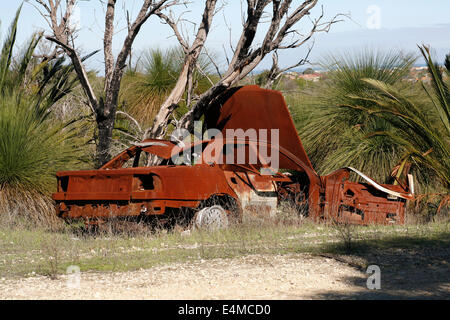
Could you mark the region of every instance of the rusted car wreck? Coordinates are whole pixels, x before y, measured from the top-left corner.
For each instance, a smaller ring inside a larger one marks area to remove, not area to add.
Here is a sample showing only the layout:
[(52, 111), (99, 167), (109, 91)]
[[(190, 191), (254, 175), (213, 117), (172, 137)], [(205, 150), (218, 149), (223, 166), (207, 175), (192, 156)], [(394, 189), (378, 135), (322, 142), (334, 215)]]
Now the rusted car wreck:
[[(355, 169), (347, 167), (325, 176), (319, 176), (314, 169), (303, 147), (281, 92), (262, 89), (254, 85), (230, 89), (205, 116), (204, 128), (215, 128), (219, 135), (187, 145), (166, 140), (147, 140), (136, 144), (122, 152), (98, 170), (57, 172), (58, 188), (53, 197), (57, 204), (57, 216), (69, 219), (83, 218), (87, 223), (98, 223), (112, 217), (150, 217), (162, 219), (185, 218), (198, 226), (214, 225), (219, 226), (226, 225), (232, 219), (240, 220), (245, 212), (274, 215), (281, 201), (289, 201), (301, 211), (316, 221), (342, 221), (360, 224), (404, 224), (406, 201), (413, 198), (413, 182), (411, 176), (405, 181), (396, 185), (379, 184)], [(268, 162), (268, 152), (262, 155), (261, 148), (270, 149), (270, 157), (276, 156), (278, 163), (276, 169)], [(261, 129), (278, 131), (277, 142), (273, 143)], [(225, 134), (231, 129), (244, 132), (244, 137), (229, 137)], [(150, 157), (158, 158), (157, 165), (146, 166), (144, 160)], [(363, 183), (349, 181), (350, 173), (359, 175)], [(239, 149), (244, 151), (245, 159), (236, 159)], [(257, 135), (245, 135), (250, 129)]]

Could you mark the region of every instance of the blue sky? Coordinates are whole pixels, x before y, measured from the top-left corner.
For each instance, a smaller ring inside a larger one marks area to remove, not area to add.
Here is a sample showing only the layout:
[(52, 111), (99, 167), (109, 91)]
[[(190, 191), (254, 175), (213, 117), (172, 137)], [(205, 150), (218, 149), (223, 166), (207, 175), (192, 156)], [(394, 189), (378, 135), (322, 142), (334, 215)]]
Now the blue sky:
[[(416, 45), (424, 43), (431, 45), (440, 60), (450, 49), (450, 1), (446, 0), (328, 0), (318, 2), (323, 5), (326, 17), (331, 17), (338, 13), (350, 14), (352, 18), (335, 25), (329, 33), (317, 35), (311, 61), (318, 61), (326, 54), (336, 52), (345, 52), (365, 48), (382, 49), (397, 49), (410, 52), (418, 52)], [(224, 61), (223, 44), (228, 49), (229, 39), (236, 40), (240, 33), (241, 7), (239, 0), (228, 0), (228, 5), (215, 18), (212, 31), (207, 43), (208, 48), (218, 56), (218, 60)], [(86, 53), (102, 47), (103, 10), (99, 0), (86, 0), (79, 3), (79, 20), (80, 32), (77, 42)], [(155, 17), (148, 21), (135, 41), (134, 50), (138, 52), (153, 47), (164, 48), (174, 46), (177, 42), (171, 35), (171, 31)], [(19, 23), (18, 44), (23, 43), (34, 30), (49, 30), (44, 20), (30, 4), (25, 3)], [(0, 12), (1, 32), (5, 32), (11, 21), (17, 8), (23, 2), (16, 0), (0, 0)], [(184, 17), (198, 23), (201, 17), (204, 0), (194, 0)], [(304, 53), (305, 47), (280, 53), (280, 63), (287, 65), (296, 62)], [(102, 66), (102, 55), (99, 54), (88, 63), (90, 67), (100, 70)], [(127, 8), (136, 13), (142, 0), (125, 0)], [(115, 51), (119, 50), (125, 31), (117, 32), (115, 40)], [(124, 27), (124, 13), (120, 8), (117, 14), (118, 30)], [(306, 32), (309, 22), (305, 21), (298, 26)], [(266, 59), (259, 68), (270, 67), (270, 59)], [(320, 5), (313, 10), (313, 15), (320, 15)], [(192, 31), (192, 25), (187, 23), (186, 32)], [(186, 9), (179, 8), (174, 14), (180, 13)], [(118, 1), (121, 8), (124, 1)], [(231, 35), (227, 27), (231, 27)]]

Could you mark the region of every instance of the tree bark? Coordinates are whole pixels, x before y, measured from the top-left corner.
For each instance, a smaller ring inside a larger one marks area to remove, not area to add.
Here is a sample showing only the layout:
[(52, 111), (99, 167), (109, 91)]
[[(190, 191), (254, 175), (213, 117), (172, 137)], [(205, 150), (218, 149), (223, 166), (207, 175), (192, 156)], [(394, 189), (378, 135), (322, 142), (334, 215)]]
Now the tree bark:
[(98, 136), (97, 151), (96, 149), (97, 155), (96, 160), (97, 164), (96, 164), (98, 168), (109, 161), (111, 156), (109, 152), (111, 145), (111, 138), (113, 131), (115, 118), (111, 117), (106, 118), (97, 118)]
[[(146, 137), (163, 139), (166, 133), (170, 118), (186, 91), (186, 87), (192, 88), (192, 79), (193, 73), (206, 40), (209, 33), (216, 6), (217, 0), (206, 0), (204, 10), (202, 17), (202, 21), (197, 32), (197, 34), (191, 46), (183, 39), (176, 23), (170, 18), (161, 12), (155, 13), (168, 24), (173, 30), (185, 53), (185, 58), (183, 67), (176, 84), (174, 88), (164, 102), (155, 118), (153, 125), (146, 133)], [(188, 96), (191, 94), (188, 91)]]

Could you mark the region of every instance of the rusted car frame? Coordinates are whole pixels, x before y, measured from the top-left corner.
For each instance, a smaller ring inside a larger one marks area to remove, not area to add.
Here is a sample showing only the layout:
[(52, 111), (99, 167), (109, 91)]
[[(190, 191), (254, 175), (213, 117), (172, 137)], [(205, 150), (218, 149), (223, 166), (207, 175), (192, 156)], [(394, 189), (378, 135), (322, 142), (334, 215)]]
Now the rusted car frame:
[[(279, 143), (273, 144), (265, 138), (214, 138), (196, 142), (187, 146), (180, 146), (171, 141), (151, 139), (137, 144), (125, 150), (98, 170), (57, 172), (58, 189), (53, 198), (57, 204), (57, 214), (63, 218), (82, 218), (91, 223), (114, 217), (163, 217), (175, 212), (180, 216), (187, 215), (191, 218), (204, 208), (218, 202), (224, 207), (227, 214), (239, 219), (244, 212), (274, 215), (280, 201), (289, 201), (306, 212), (315, 221), (344, 221), (359, 224), (404, 224), (406, 201), (413, 198), (412, 179), (405, 185), (382, 185), (353, 168), (343, 168), (326, 176), (319, 176), (314, 169), (301, 143), (283, 97), (280, 92), (260, 89), (254, 85), (230, 90), (205, 118), (206, 126), (224, 133), (231, 129), (280, 129)], [(221, 158), (227, 150), (224, 146), (245, 149), (249, 159), (251, 154), (256, 155), (257, 163), (228, 163)], [(219, 151), (213, 154), (202, 151), (195, 164), (187, 165), (176, 164), (172, 159), (190, 153), (186, 150), (198, 150), (198, 145)], [(262, 174), (262, 169), (271, 169), (266, 158), (260, 153), (261, 147), (275, 151), (279, 158), (279, 167), (270, 174)], [(160, 159), (158, 165), (146, 166), (142, 165), (143, 155)], [(366, 181), (360, 184), (349, 180), (351, 172)]]

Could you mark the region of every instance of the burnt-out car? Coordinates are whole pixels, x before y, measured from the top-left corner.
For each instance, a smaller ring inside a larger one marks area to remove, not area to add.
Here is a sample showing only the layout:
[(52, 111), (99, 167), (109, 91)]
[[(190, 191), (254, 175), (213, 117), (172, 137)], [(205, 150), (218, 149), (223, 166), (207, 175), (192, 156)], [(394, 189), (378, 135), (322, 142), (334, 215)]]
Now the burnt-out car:
[[(112, 217), (158, 217), (162, 219), (170, 217), (185, 218), (200, 226), (226, 226), (230, 219), (240, 220), (246, 212), (264, 215), (275, 215), (280, 202), (287, 200), (316, 221), (329, 220), (349, 222), (359, 224), (400, 224), (404, 222), (406, 201), (413, 198), (413, 183), (410, 175), (407, 183), (396, 185), (379, 184), (354, 168), (346, 167), (326, 176), (319, 176), (314, 169), (303, 147), (281, 92), (262, 89), (256, 86), (246, 86), (231, 89), (210, 107), (205, 116), (204, 128), (216, 133), (190, 144), (165, 140), (148, 139), (136, 144), (122, 152), (98, 170), (57, 172), (58, 188), (53, 197), (57, 204), (57, 215), (63, 218), (82, 218), (91, 223), (96, 223)], [(349, 181), (350, 173), (360, 176), (364, 183)], [(157, 159), (156, 165), (146, 166), (149, 158)]]

